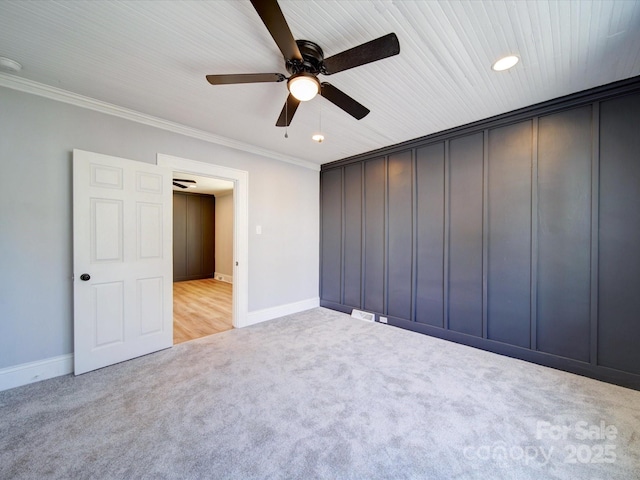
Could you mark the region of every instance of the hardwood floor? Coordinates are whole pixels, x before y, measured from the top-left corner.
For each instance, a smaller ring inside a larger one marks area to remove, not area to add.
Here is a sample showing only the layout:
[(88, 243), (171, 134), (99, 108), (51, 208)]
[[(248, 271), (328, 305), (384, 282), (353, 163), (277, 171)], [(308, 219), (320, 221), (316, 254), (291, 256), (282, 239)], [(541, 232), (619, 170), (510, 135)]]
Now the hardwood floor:
[(174, 282), (173, 287), (174, 301), (173, 305), (174, 323), (174, 345), (179, 343), (232, 329), (232, 284), (211, 278), (209, 279)]

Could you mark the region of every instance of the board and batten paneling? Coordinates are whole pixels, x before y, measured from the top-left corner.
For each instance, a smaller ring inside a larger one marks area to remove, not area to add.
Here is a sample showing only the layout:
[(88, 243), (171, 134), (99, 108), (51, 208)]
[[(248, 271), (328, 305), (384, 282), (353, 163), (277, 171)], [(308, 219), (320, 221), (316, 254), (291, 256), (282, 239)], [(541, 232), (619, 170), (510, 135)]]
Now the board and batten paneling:
[(488, 134), (488, 157), (486, 161), (488, 172), (488, 180), (486, 186), (488, 193), (487, 223), (488, 229), (487, 299), (487, 338), (509, 344), (529, 348), (531, 324), (530, 314), (531, 230), (531, 177), (532, 155), (532, 121), (528, 121), (490, 130)]
[(640, 129), (640, 94), (604, 101), (600, 105), (600, 195), (599, 218), (599, 266), (598, 359), (600, 364), (613, 369), (640, 374)]
[(322, 215), (321, 224), (321, 297), (327, 301), (338, 303), (342, 303), (341, 293), (342, 285), (342, 211), (343, 179), (341, 170), (334, 170), (322, 175), (321, 192), (321, 211)]
[(173, 197), (173, 281), (180, 281), (200, 279), (213, 277), (215, 269), (215, 197), (210, 195), (201, 195), (178, 192), (174, 192)]
[(388, 319), (389, 324), (627, 386), (640, 389), (640, 294), (640, 134), (640, 77), (634, 81), (579, 94), (467, 126), (322, 166), (322, 305), (348, 313), (354, 306)]
[(388, 304), (387, 313), (391, 316), (410, 319), (412, 304), (412, 264), (413, 224), (412, 214), (413, 210), (412, 185), (413, 178), (412, 171), (412, 160), (411, 151), (391, 155), (388, 160), (388, 288)]
[(344, 227), (344, 303), (360, 309), (361, 303), (362, 240), (362, 164), (356, 164), (345, 167), (344, 173), (345, 185), (350, 186), (344, 190), (344, 200), (345, 204), (344, 211), (345, 216)]
[(178, 279), (183, 279), (187, 277), (187, 230), (187, 195), (174, 195), (173, 196), (173, 277), (175, 282)]
[(483, 237), (482, 222), (483, 200), (483, 156), (484, 144), (482, 132), (476, 134), (454, 139), (449, 142), (449, 214), (448, 311), (449, 315), (448, 324), (449, 329), (459, 332), (476, 336), (482, 336), (482, 310), (483, 306), (482, 293), (482, 245)]
[(540, 117), (538, 132), (538, 219), (537, 330), (537, 350), (586, 362), (590, 359), (590, 283), (591, 173), (592, 150), (591, 145), (592, 111), (591, 105)]
[(416, 150), (416, 235), (416, 256), (415, 321), (439, 327), (444, 327), (444, 184), (444, 159), (444, 142), (431, 145)]
[(196, 275), (201, 275), (203, 266), (204, 255), (203, 248), (203, 223), (202, 225), (203, 212), (202, 203), (199, 196), (186, 195), (187, 199), (187, 219), (186, 226), (187, 230), (186, 234), (187, 266), (187, 278)]
[(385, 261), (385, 206), (386, 196), (385, 191), (386, 177), (385, 173), (386, 163), (385, 158), (378, 158), (364, 162), (364, 172), (365, 176), (364, 189), (364, 280), (364, 296), (363, 309), (379, 313), (385, 312), (385, 293), (384, 289)]

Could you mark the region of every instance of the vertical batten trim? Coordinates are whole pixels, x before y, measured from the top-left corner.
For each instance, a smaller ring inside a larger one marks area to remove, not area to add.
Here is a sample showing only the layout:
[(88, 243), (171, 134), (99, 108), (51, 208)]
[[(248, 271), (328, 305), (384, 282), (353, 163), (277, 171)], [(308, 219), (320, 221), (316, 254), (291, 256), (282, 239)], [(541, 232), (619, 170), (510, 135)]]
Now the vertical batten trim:
[(320, 221), (320, 237), (319, 246), (320, 250), (319, 255), (319, 270), (320, 274), (319, 291), (319, 297), (321, 300), (324, 298), (323, 293), (323, 285), (324, 273), (323, 264), (324, 250), (323, 233), (325, 229), (324, 225), (325, 223), (323, 209), (323, 204), (324, 188), (323, 188), (325, 172), (321, 172), (320, 175), (319, 205)]
[(388, 276), (389, 270), (388, 266), (389, 258), (389, 183), (389, 155), (385, 156), (383, 161), (384, 167), (384, 196), (383, 200), (384, 210), (384, 221), (383, 230), (384, 234), (383, 241), (383, 253), (384, 257), (383, 264), (383, 313), (388, 316), (388, 299), (389, 295), (388, 288)]
[(365, 309), (365, 297), (364, 299), (366, 273), (365, 262), (366, 254), (365, 250), (366, 246), (365, 236), (366, 232), (366, 214), (365, 191), (365, 162), (360, 162), (361, 174), (361, 240), (360, 263), (361, 268), (360, 277), (360, 308)]
[(204, 256), (205, 234), (204, 222), (205, 212), (205, 198), (203, 195), (199, 195), (200, 211), (201, 236), (202, 252), (200, 266), (200, 274), (204, 274), (205, 266), (205, 254)]
[(599, 263), (599, 194), (600, 152), (600, 102), (597, 101), (592, 104), (592, 125), (591, 180), (591, 252), (590, 269), (591, 273), (590, 284), (590, 324), (591, 328), (590, 333), (590, 363), (595, 366), (598, 365), (598, 327)]
[(489, 130), (485, 129), (483, 133), (483, 162), (482, 207), (482, 338), (488, 338), (488, 268), (489, 228), (489, 157)]
[(450, 155), (449, 151), (450, 147), (450, 140), (444, 141), (444, 212), (443, 245), (444, 249), (443, 256), (443, 328), (449, 330), (449, 261), (450, 223)]
[(531, 263), (530, 278), (530, 350), (537, 350), (537, 307), (538, 265), (538, 155), (539, 133), (539, 117), (532, 118), (532, 140), (531, 163), (531, 242), (530, 240), (531, 254), (530, 259)]
[(346, 189), (345, 182), (346, 168), (342, 167), (340, 170), (341, 174), (340, 182), (341, 200), (340, 213), (341, 211), (341, 231), (340, 260), (340, 303), (345, 305), (345, 256), (346, 234)]
[(418, 262), (417, 255), (417, 212), (418, 208), (417, 199), (417, 151), (415, 148), (411, 150), (411, 167), (412, 205), (412, 232), (411, 275), (411, 301), (410, 320), (416, 322), (417, 289), (417, 266)]

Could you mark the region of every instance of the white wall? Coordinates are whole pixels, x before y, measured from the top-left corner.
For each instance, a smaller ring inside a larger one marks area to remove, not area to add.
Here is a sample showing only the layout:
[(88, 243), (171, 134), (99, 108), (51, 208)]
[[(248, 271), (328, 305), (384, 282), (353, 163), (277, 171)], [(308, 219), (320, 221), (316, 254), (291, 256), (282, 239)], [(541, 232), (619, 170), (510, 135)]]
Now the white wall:
[(220, 196), (216, 196), (215, 203), (215, 272), (229, 277), (233, 277), (233, 192)]
[[(73, 344), (72, 289), (72, 187), (71, 156), (75, 148), (152, 163), (160, 153), (249, 171), (249, 312), (277, 311), (282, 306), (318, 298), (319, 228), (319, 172), (314, 170), (225, 147), (120, 118), (34, 95), (0, 87), (0, 369), (72, 353)], [(262, 225), (263, 235), (255, 235), (255, 225)]]

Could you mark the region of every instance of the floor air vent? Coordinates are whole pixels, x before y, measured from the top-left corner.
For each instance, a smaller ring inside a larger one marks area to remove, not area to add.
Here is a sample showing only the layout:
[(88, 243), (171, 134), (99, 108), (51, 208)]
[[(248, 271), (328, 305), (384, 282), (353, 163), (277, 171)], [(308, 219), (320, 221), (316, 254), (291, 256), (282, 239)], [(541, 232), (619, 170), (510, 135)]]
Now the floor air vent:
[(375, 320), (375, 315), (372, 313), (362, 311), (354, 309), (353, 308), (351, 315), (351, 317), (362, 320), (370, 322), (374, 322)]

